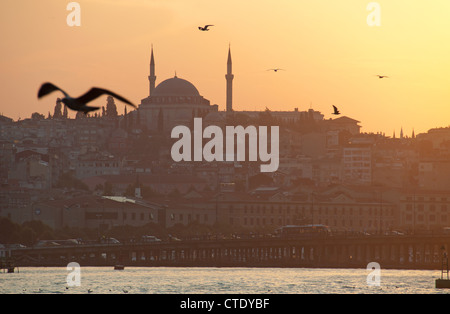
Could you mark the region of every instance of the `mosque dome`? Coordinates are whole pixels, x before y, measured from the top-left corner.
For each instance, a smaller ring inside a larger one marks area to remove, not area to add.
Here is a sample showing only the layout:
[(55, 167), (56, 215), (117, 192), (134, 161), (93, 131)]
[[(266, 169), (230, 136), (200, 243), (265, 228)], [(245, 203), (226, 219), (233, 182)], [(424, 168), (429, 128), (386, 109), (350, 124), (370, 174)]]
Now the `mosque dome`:
[(178, 78), (176, 75), (175, 77), (164, 81), (159, 84), (155, 89), (152, 95), (157, 97), (164, 96), (179, 96), (192, 97), (196, 97), (200, 96), (200, 94), (196, 87), (193, 84), (186, 80)]

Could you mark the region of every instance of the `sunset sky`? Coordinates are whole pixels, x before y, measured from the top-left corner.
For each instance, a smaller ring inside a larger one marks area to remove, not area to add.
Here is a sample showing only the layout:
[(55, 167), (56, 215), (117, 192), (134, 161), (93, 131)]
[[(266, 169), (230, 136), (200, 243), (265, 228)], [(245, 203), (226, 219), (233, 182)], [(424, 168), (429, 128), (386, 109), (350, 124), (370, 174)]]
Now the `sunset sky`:
[[(139, 104), (148, 94), (150, 47), (154, 45), (157, 83), (176, 75), (192, 82), (205, 98), (225, 110), (226, 86), (225, 76), (228, 46), (232, 49), (234, 80), (234, 110), (263, 110), (267, 107), (272, 110), (315, 109), (331, 119), (332, 105), (337, 105), (343, 114), (360, 121), (364, 132), (385, 132), (388, 136), (402, 127), (408, 136), (414, 127), (417, 134), (434, 127), (450, 126), (450, 0), (378, 0), (381, 10), (381, 27), (370, 27), (367, 22), (369, 0), (78, 0), (81, 7), (81, 27), (69, 27), (66, 22), (68, 0), (2, 0), (0, 10), (0, 77), (1, 113), (14, 119), (30, 117), (33, 112), (52, 113), (57, 93), (38, 101), (36, 95), (40, 84), (49, 80), (76, 97), (94, 86), (110, 89)], [(208, 32), (201, 32), (196, 28), (207, 24), (216, 25)], [(277, 73), (265, 71), (274, 67), (287, 69)], [(106, 105), (106, 98), (100, 98), (93, 105)], [(389, 75), (389, 79), (378, 80), (376, 74)], [(124, 105), (117, 102), (121, 113)]]

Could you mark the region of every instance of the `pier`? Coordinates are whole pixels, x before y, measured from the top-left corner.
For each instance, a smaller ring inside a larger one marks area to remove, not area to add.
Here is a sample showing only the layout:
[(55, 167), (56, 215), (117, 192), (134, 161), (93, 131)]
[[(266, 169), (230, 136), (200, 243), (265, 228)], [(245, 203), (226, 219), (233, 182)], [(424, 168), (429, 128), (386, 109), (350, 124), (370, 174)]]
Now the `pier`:
[(365, 268), (369, 262), (377, 262), (385, 269), (425, 269), (440, 270), (442, 266), (442, 251), (450, 249), (450, 235), (428, 236), (330, 236), (318, 238), (285, 239), (279, 238), (264, 238), (221, 240), (208, 240), (123, 244), (63, 246), (55, 247), (18, 249), (11, 252), (18, 266), (65, 266), (71, 262), (76, 262), (83, 266), (114, 266), (119, 264), (125, 267), (285, 267), (338, 268)]

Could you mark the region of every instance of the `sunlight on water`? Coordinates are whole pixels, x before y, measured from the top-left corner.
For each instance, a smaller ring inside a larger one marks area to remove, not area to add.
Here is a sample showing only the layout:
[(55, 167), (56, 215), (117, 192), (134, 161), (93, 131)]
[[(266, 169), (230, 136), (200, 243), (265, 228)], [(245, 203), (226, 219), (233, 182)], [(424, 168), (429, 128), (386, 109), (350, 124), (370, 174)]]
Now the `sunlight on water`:
[(0, 294), (20, 293), (29, 294), (122, 294), (126, 293), (135, 294), (306, 294), (310, 293), (331, 294), (420, 294), (448, 293), (450, 291), (435, 289), (435, 281), (440, 275), (440, 271), (381, 270), (381, 287), (371, 287), (367, 285), (367, 278), (369, 271), (362, 269), (298, 269), (216, 268), (128, 268), (124, 271), (115, 271), (111, 268), (81, 268), (81, 287), (67, 287), (66, 279), (69, 273), (65, 268), (24, 268), (13, 274), (0, 273)]

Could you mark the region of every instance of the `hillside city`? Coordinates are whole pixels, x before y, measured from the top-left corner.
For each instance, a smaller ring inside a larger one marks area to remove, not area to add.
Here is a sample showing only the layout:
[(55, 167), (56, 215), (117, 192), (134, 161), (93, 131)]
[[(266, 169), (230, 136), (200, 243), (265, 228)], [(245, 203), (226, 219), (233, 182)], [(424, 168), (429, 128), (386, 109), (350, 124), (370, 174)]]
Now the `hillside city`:
[[(67, 110), (58, 98), (54, 111), (46, 116), (36, 112), (28, 119), (16, 121), (4, 116), (0, 116), (0, 216), (18, 225), (37, 221), (50, 230), (93, 230), (93, 236), (103, 235), (116, 228), (132, 230), (149, 226), (160, 231), (172, 229), (191, 236), (219, 231), (224, 232), (269, 233), (284, 225), (324, 224), (334, 231), (373, 234), (392, 232), (439, 232), (450, 225), (448, 208), (450, 200), (450, 128), (431, 129), (427, 133), (406, 135), (365, 134), (360, 132), (360, 122), (345, 116), (328, 120), (319, 112), (313, 110), (285, 112), (235, 112), (231, 115), (220, 112), (204, 113), (204, 121), (218, 125), (280, 125), (280, 166), (276, 173), (261, 173), (255, 162), (172, 162), (170, 151), (173, 141), (163, 129), (149, 130), (140, 116), (140, 110), (119, 114), (114, 100), (110, 97), (100, 113), (88, 116), (79, 113), (74, 120), (69, 118)], [(27, 233), (28, 237), (42, 237), (36, 229)]]

